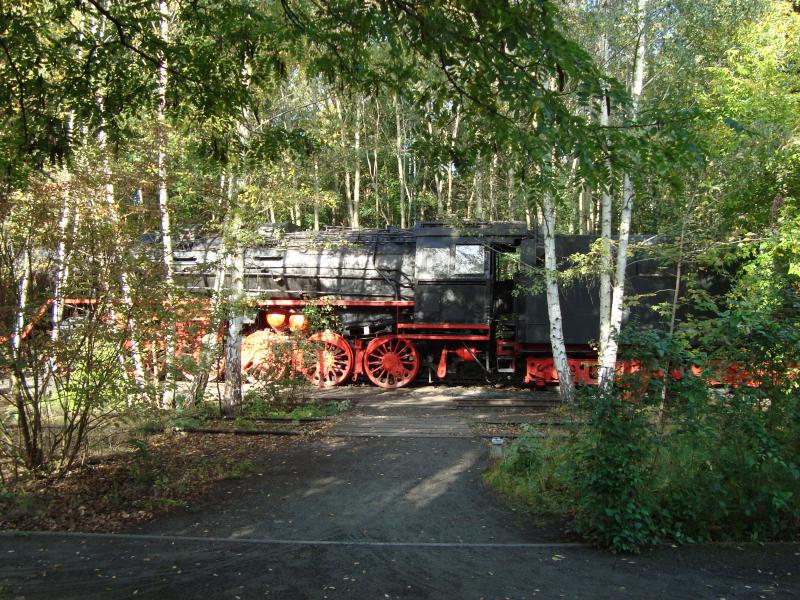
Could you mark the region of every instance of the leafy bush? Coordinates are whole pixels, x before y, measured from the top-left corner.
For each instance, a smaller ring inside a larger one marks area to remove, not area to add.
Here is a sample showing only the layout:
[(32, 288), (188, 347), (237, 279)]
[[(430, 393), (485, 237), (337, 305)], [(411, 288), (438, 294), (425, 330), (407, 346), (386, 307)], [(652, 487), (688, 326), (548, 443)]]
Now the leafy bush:
[(643, 545), (658, 541), (659, 537), (654, 515), (656, 507), (653, 499), (648, 493), (648, 477), (654, 449), (649, 442), (652, 438), (651, 425), (647, 413), (634, 404), (621, 399), (621, 394), (605, 393), (597, 389), (589, 397), (590, 422), (573, 443), (575, 511), (575, 530), (585, 538), (600, 545), (627, 552), (636, 551)]
[[(490, 472), (488, 481), (513, 498), (524, 499), (535, 512), (555, 511), (574, 515), (574, 528), (586, 539), (613, 551), (634, 552), (661, 541), (746, 540), (791, 539), (800, 534), (800, 289), (800, 222), (797, 218), (791, 235), (785, 232), (762, 245), (747, 264), (722, 308), (712, 307), (712, 316), (687, 323), (673, 335), (629, 326), (621, 338), (627, 358), (636, 358), (642, 369), (619, 379), (611, 393), (590, 387), (581, 391), (575, 416), (586, 422), (575, 434), (563, 440), (522, 437), (512, 445), (505, 461)], [(693, 376), (693, 367), (701, 369), (701, 376)]]

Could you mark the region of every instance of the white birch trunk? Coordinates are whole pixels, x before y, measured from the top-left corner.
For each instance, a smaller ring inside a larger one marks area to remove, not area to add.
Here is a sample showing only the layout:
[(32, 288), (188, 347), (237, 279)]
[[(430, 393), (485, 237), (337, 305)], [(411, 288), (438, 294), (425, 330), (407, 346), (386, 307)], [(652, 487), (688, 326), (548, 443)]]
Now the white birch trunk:
[(474, 185), (475, 195), (475, 218), (482, 221), (484, 217), (482, 192), (481, 188), (482, 184), (481, 177), (481, 154), (478, 152), (475, 165)]
[[(435, 186), (437, 204), (436, 207), (436, 214), (437, 218), (441, 217), (444, 211), (443, 187), (444, 183), (441, 177), (441, 171), (442, 165), (439, 163), (434, 171), (434, 188)], [(428, 120), (427, 126), (429, 138), (433, 140), (433, 124)]]
[[(64, 300), (63, 290), (67, 280), (68, 242), (68, 231), (71, 209), (71, 194), (70, 185), (71, 181), (68, 167), (64, 164), (62, 168), (62, 183), (65, 187), (62, 191), (62, 203), (58, 228), (59, 234), (54, 277), (53, 300), (51, 310), (51, 329), (50, 336), (53, 343), (59, 339), (59, 325), (63, 317)], [(74, 111), (70, 111), (67, 119), (66, 130), (67, 147), (70, 147), (74, 117)]]
[(590, 216), (592, 200), (592, 191), (586, 182), (584, 182), (581, 189), (579, 203), (580, 235), (588, 235), (590, 232)]
[(472, 187), (471, 185), (470, 195), (467, 200), (466, 207), (466, 217), (468, 221), (472, 218), (472, 213), (474, 200), (477, 186), (477, 171), (473, 174)]
[(351, 227), (355, 229), (360, 228), (359, 218), (359, 214), (361, 174), (360, 147), (361, 102), (361, 98), (357, 96), (356, 101), (355, 122), (354, 145), (354, 157), (355, 161), (354, 172), (354, 181), (352, 211)]
[(514, 168), (509, 167), (507, 173), (507, 220), (514, 221), (514, 208), (515, 186)]
[[(628, 248), (634, 197), (634, 189), (629, 174), (625, 173), (623, 177), (623, 199), (616, 259), (615, 279), (612, 291), (609, 321), (606, 343), (602, 345), (599, 361), (599, 371), (600, 385), (605, 389), (610, 389), (613, 385), (618, 347), (617, 333), (621, 330)], [(645, 33), (647, 0), (637, 0), (637, 25), (639, 37), (636, 53), (632, 98), (632, 117), (636, 118), (644, 83), (646, 51), (646, 38)]]
[[(218, 313), (222, 300), (225, 276), (228, 269), (226, 246), (230, 214), (229, 209), (225, 215), (222, 230), (222, 234), (216, 259), (215, 276), (209, 313), (209, 328), (201, 342), (198, 370), (191, 388), (191, 397), (194, 403), (200, 402), (204, 399), (209, 377), (209, 371), (213, 363), (213, 359), (216, 355), (218, 346), (218, 339), (217, 335), (219, 327)], [(226, 181), (225, 173), (221, 173), (219, 179), (220, 196), (225, 197)]]
[[(63, 290), (67, 282), (69, 273), (68, 262), (68, 231), (71, 208), (71, 177), (69, 168), (65, 161), (62, 167), (62, 181), (64, 188), (62, 195), (62, 206), (59, 221), (59, 241), (57, 251), (54, 280), (53, 299), (51, 315), (51, 340), (56, 343), (60, 334), (59, 325), (63, 318), (64, 304), (64, 295)], [(75, 110), (70, 110), (67, 117), (65, 134), (67, 150), (71, 150), (75, 115)], [(83, 40), (83, 15), (77, 17), (78, 40)], [(78, 218), (76, 209), (73, 227), (73, 238), (77, 227)], [(51, 371), (55, 365), (52, 357), (50, 363)], [(76, 58), (80, 60), (80, 53), (77, 53)], [(85, 142), (85, 133), (82, 141)]]
[[(454, 164), (451, 159), (448, 165), (447, 190), (447, 212), (448, 216), (452, 216), (453, 212), (452, 202), (453, 184), (453, 174)], [(458, 132), (460, 119), (460, 107), (457, 107), (455, 120), (450, 140), (450, 149), (451, 157), (454, 150)]]
[(551, 346), (555, 367), (559, 377), (559, 388), (562, 401), (571, 402), (574, 396), (574, 387), (571, 373), (569, 368), (563, 333), (563, 323), (561, 310), (557, 277), (557, 260), (555, 242), (555, 210), (552, 196), (549, 191), (544, 194), (543, 221), (545, 264), (545, 283), (550, 333)]
[(379, 158), (380, 136), (380, 102), (376, 96), (375, 101), (376, 116), (375, 125), (375, 134), (373, 150), (373, 171), (371, 175), (372, 184), (375, 201), (375, 205), (376, 225), (379, 225), (380, 206), (379, 185)]
[[(241, 349), (242, 339), (242, 331), (244, 318), (240, 307), (237, 307), (234, 315), (229, 318), (226, 340), (225, 382), (222, 400), (222, 412), (229, 415), (238, 412), (242, 403)], [(231, 235), (232, 249), (232, 258), (230, 262), (231, 284), (231, 300), (238, 304), (243, 300), (244, 282), (244, 251), (240, 239), (240, 223), (238, 215), (234, 215)]]
[[(242, 403), (242, 385), (241, 362), (242, 331), (244, 319), (242, 303), (244, 299), (244, 285), (245, 253), (241, 233), (242, 226), (241, 217), (236, 207), (236, 199), (240, 190), (244, 188), (243, 176), (235, 177), (230, 173), (228, 179), (228, 212), (231, 224), (230, 232), (231, 244), (224, 249), (230, 250), (231, 282), (231, 293), (229, 297), (234, 301), (233, 314), (229, 311), (228, 328), (226, 338), (226, 347), (225, 382), (222, 399), (222, 411), (225, 415), (240, 412)], [(248, 146), (250, 129), (251, 111), (245, 105), (242, 109), (242, 119), (238, 127), (240, 142), (243, 148)], [(246, 59), (242, 69), (242, 79), (245, 86), (249, 88), (253, 71), (249, 63)], [(244, 157), (240, 156), (240, 167), (243, 171)]]
[(497, 169), (498, 157), (497, 152), (493, 152), (489, 167), (489, 179), (488, 183), (489, 187), (489, 217), (491, 221), (497, 220), (497, 209), (495, 177)]
[[(345, 179), (344, 183), (347, 215), (349, 224), (352, 228), (354, 220), (352, 192), (351, 185), (351, 178), (348, 158), (344, 156), (345, 168)], [(340, 121), (340, 133), (342, 148), (347, 154), (347, 141), (346, 124), (340, 100), (338, 96), (334, 96), (334, 102), (338, 117)]]
[[(600, 203), (600, 230), (601, 246), (600, 269), (599, 302), (599, 331), (598, 358), (604, 355), (610, 332), (611, 293), (612, 295), (611, 276), (612, 246), (611, 242), (612, 212), (611, 182), (614, 180), (610, 162), (607, 162), (608, 175), (608, 181), (602, 185)], [(603, 24), (604, 30), (599, 43), (599, 50), (603, 67), (607, 68), (610, 56), (610, 51), (607, 34), (604, 29), (610, 26), (607, 22)], [(610, 115), (608, 91), (604, 89), (600, 117), (601, 127), (608, 127)], [(602, 10), (606, 11), (605, 5)]]
[[(156, 118), (158, 142), (157, 159), (158, 198), (161, 223), (162, 245), (162, 259), (165, 269), (166, 301), (164, 309), (170, 313), (173, 309), (173, 289), (174, 285), (173, 248), (168, 200), (166, 159), (167, 135), (165, 119), (168, 72), (167, 57), (161, 54), (157, 71), (159, 76), (157, 89), (158, 101)], [(176, 348), (174, 319), (169, 315), (169, 324), (165, 332), (165, 358), (166, 384), (174, 389), (175, 375), (173, 366)], [(160, 36), (162, 43), (167, 43), (169, 34), (169, 13), (166, 0), (159, 0)], [(161, 399), (163, 405), (164, 399), (163, 393), (167, 390), (162, 390)]]
[(59, 324), (63, 317), (64, 302), (63, 289), (66, 283), (67, 244), (68, 228), (71, 210), (69, 190), (64, 190), (62, 197), (62, 204), (58, 227), (59, 236), (54, 277), (53, 298), (51, 314), (51, 320), (52, 328), (50, 334), (51, 340), (55, 342), (59, 337)]
[(405, 199), (404, 197), (406, 188), (405, 179), (405, 171), (402, 153), (402, 133), (400, 109), (399, 102), (397, 94), (394, 94), (393, 99), (396, 116), (396, 152), (398, 172), (399, 194), (400, 228), (406, 228), (405, 211)]
[(14, 361), (18, 361), (23, 331), (25, 326), (25, 312), (27, 308), (30, 284), (31, 264), (31, 259), (30, 250), (28, 247), (28, 239), (22, 249), (21, 264), (20, 268), (21, 272), (21, 276), (18, 288), (17, 303), (12, 329), (11, 335), (12, 357)]
[(320, 228), (319, 201), (319, 167), (318, 160), (315, 155), (314, 164), (314, 193), (313, 216), (313, 230), (318, 232)]
[[(313, 231), (319, 231), (320, 225), (319, 189), (319, 166), (318, 157), (315, 152), (313, 165), (314, 173), (314, 189), (313, 212)], [(315, 79), (312, 83), (312, 101), (313, 101), (315, 117), (319, 115), (319, 108), (318, 87), (317, 82)]]

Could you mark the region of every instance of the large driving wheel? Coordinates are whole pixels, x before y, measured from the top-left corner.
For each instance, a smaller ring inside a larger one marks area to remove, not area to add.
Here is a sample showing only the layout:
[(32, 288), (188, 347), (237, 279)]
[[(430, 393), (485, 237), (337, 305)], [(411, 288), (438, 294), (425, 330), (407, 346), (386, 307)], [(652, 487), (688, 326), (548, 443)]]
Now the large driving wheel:
[(317, 387), (329, 387), (338, 385), (345, 381), (351, 372), (353, 364), (353, 352), (349, 344), (341, 335), (329, 331), (312, 335), (308, 338), (310, 359), (310, 365), (304, 367), (303, 372), (307, 380)]
[(396, 335), (389, 335), (375, 338), (368, 344), (364, 354), (364, 369), (369, 379), (376, 385), (383, 388), (397, 388), (402, 387), (413, 381), (419, 370), (420, 362), (418, 353), (412, 341)]
[(242, 372), (248, 380), (269, 383), (282, 379), (287, 374), (287, 362), (286, 357), (290, 355), (287, 349), (288, 337), (283, 335), (266, 330), (258, 330), (245, 337), (242, 343)]

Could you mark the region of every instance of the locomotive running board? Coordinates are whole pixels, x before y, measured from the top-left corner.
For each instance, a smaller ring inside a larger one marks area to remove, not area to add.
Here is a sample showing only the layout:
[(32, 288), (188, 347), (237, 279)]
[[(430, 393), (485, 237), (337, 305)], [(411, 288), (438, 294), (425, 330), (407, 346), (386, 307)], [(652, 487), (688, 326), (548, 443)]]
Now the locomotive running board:
[(337, 299), (320, 298), (315, 300), (293, 299), (272, 299), (257, 301), (258, 307), (304, 307), (308, 305), (324, 305), (343, 307), (415, 307), (415, 301), (399, 300), (386, 301), (370, 300), (359, 300)]
[[(444, 324), (428, 323), (397, 323), (397, 331), (406, 338), (414, 340), (467, 341), (490, 341), (490, 326), (486, 324), (456, 324), (448, 323)], [(447, 332), (448, 333), (410, 333), (415, 330), (427, 330)], [(486, 332), (482, 334), (476, 334), (474, 330)]]

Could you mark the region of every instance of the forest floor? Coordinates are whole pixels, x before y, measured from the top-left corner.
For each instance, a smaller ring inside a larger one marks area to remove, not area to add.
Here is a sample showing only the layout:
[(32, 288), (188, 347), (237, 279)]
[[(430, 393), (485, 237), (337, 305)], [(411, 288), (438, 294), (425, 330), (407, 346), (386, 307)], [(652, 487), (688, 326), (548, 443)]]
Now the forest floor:
[[(468, 423), (538, 414), (548, 402), (508, 402), (508, 391), (484, 388), (483, 396), (447, 388), (426, 387), (382, 394), (373, 388), (349, 388), (346, 392), (357, 406), (323, 435), (290, 438), (230, 437), (245, 450), (233, 464), (249, 463), (238, 478), (227, 478), (204, 489), (206, 493), (152, 520), (130, 519), (119, 534), (92, 533), (89, 526), (78, 532), (0, 533), (0, 597), (59, 598), (147, 597), (152, 598), (519, 598), (550, 597), (791, 598), (800, 596), (800, 548), (796, 545), (663, 547), (635, 557), (611, 555), (575, 542), (562, 521), (539, 522), (503, 503), (481, 480), (489, 460), (489, 443), (467, 428)], [(191, 445), (206, 437), (189, 434), (179, 437)]]

